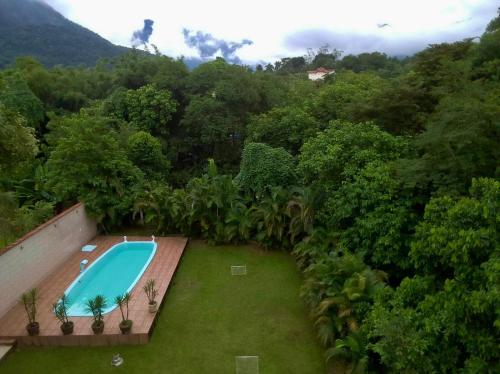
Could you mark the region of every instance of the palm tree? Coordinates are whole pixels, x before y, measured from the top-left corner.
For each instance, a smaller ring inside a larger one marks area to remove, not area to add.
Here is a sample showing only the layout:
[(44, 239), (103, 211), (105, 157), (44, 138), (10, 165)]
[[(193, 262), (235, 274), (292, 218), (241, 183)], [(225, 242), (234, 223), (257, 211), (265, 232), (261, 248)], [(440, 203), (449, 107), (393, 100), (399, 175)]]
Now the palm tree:
[(336, 340), (333, 346), (325, 352), (326, 361), (329, 361), (333, 359), (340, 359), (350, 363), (349, 372), (351, 374), (360, 374), (365, 373), (368, 365), (368, 359), (366, 347), (367, 347), (367, 340), (365, 335), (360, 332), (352, 332), (346, 337)]
[(186, 190), (191, 202), (191, 222), (202, 234), (204, 238), (215, 243), (226, 242), (227, 231), (225, 225), (226, 218), (229, 212), (236, 205), (243, 202), (237, 187), (230, 176), (226, 175), (218, 175), (216, 166), (214, 160), (209, 160), (208, 172), (200, 178), (194, 178), (188, 184)]
[(286, 229), (289, 223), (289, 218), (286, 212), (286, 204), (288, 201), (288, 195), (287, 191), (280, 187), (273, 187), (265, 197), (256, 205), (251, 208), (254, 224), (257, 230), (257, 240), (266, 247), (277, 246), (288, 248), (289, 240), (286, 236)]
[(16, 197), (20, 202), (22, 206), (24, 204), (29, 205), (33, 205), (38, 201), (55, 202), (55, 198), (50, 191), (48, 184), (48, 168), (46, 164), (38, 164), (33, 167), (32, 172), (32, 176), (18, 181), (13, 181), (13, 189), (15, 192)]
[(227, 242), (238, 243), (245, 243), (250, 239), (253, 227), (251, 211), (246, 205), (240, 202), (235, 203), (228, 212), (225, 221), (225, 239)]
[(132, 218), (134, 221), (138, 215), (139, 219), (139, 223), (143, 226), (145, 222), (146, 211), (151, 211), (153, 216), (159, 216), (159, 207), (154, 198), (153, 192), (148, 187), (150, 186), (141, 186), (140, 191), (135, 195), (133, 209), (132, 214)]
[(337, 242), (338, 234), (332, 230), (321, 227), (317, 227), (312, 230), (310, 234), (304, 238), (301, 242), (295, 245), (293, 253), (296, 257), (298, 266), (301, 270), (305, 270), (310, 265), (318, 261), (316, 260), (326, 253), (333, 251)]
[(288, 203), (286, 209), (287, 214), (291, 217), (289, 226), (289, 230), (292, 244), (296, 243), (296, 238), (303, 234), (310, 234), (313, 228), (315, 207), (317, 200), (317, 194), (315, 194), (311, 188), (296, 187), (292, 189), (292, 198)]
[(87, 300), (86, 305), (86, 311), (93, 314), (94, 321), (92, 324), (92, 328), (96, 334), (102, 333), (104, 327), (103, 314), (104, 310), (107, 306), (107, 301), (105, 297), (101, 295), (97, 295), (95, 298)]
[(193, 214), (192, 209), (192, 200), (188, 193), (183, 189), (175, 189), (172, 193), (168, 200), (167, 204), (168, 208), (168, 213), (170, 216), (170, 218), (175, 226), (181, 233), (185, 235), (189, 235), (192, 231), (192, 218)]
[(316, 262), (308, 266), (305, 271), (306, 279), (301, 293), (306, 299), (311, 308), (320, 339), (325, 346), (332, 346), (335, 340), (344, 338), (350, 334), (358, 331), (359, 323), (365, 316), (359, 311), (367, 308), (359, 308), (364, 302), (368, 304), (372, 302), (378, 289), (384, 286), (383, 281), (386, 273), (372, 270), (364, 264), (360, 258), (350, 253), (344, 253), (341, 257), (336, 252), (322, 254), (318, 257)]
[(156, 223), (156, 230), (158, 231), (166, 229), (171, 221), (171, 216), (168, 207), (169, 198), (173, 191), (167, 186), (155, 183), (147, 183), (146, 186), (141, 186), (139, 191), (135, 195), (132, 218), (135, 219), (138, 215), (141, 224), (148, 223)]

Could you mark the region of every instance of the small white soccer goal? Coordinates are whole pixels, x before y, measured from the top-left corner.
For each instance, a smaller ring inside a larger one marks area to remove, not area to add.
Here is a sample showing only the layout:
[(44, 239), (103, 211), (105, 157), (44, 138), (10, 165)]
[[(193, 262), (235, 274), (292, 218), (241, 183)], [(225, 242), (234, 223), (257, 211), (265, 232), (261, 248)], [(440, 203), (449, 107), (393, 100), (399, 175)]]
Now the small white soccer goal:
[(236, 374), (259, 374), (259, 356), (237, 356), (235, 357), (236, 365)]
[(247, 270), (246, 265), (239, 265), (237, 266), (231, 266), (231, 275), (245, 275), (247, 274)]

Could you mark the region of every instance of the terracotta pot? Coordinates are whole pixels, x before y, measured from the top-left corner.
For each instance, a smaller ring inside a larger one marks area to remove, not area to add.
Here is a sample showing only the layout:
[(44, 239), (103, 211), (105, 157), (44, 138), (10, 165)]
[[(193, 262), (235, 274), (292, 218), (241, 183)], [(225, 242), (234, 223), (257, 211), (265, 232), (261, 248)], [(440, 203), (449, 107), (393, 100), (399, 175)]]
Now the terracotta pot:
[(39, 324), (38, 322), (34, 322), (26, 325), (26, 329), (28, 333), (30, 336), (34, 336), (39, 334)]
[(104, 330), (104, 321), (99, 321), (101, 322), (94, 321), (91, 326), (94, 333), (95, 334), (102, 334), (103, 330)]
[(124, 334), (129, 334), (131, 330), (133, 323), (133, 321), (129, 320), (122, 320), (124, 321), (120, 322), (119, 327), (123, 335)]
[(69, 322), (62, 323), (60, 327), (64, 335), (68, 335), (73, 333), (74, 327), (74, 323), (71, 321), (67, 321)]
[(150, 313), (155, 313), (157, 311), (158, 307), (158, 305), (156, 301), (152, 304), (150, 303), (149, 302), (148, 307)]

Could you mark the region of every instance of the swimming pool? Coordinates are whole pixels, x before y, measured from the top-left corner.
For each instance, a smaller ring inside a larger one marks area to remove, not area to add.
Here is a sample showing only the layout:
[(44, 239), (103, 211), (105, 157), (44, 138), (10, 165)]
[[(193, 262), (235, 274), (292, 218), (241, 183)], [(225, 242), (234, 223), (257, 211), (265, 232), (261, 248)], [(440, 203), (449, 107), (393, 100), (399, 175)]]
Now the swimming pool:
[(136, 241), (130, 242), (124, 241), (113, 246), (93, 262), (87, 269), (82, 272), (68, 288), (65, 293), (69, 300), (68, 307), (68, 316), (93, 316), (90, 312), (86, 311), (86, 301), (98, 295), (103, 295), (107, 301), (107, 306), (104, 310), (104, 313), (108, 313), (117, 307), (114, 303), (115, 297), (131, 291), (144, 272), (156, 253), (157, 243), (152, 241)]

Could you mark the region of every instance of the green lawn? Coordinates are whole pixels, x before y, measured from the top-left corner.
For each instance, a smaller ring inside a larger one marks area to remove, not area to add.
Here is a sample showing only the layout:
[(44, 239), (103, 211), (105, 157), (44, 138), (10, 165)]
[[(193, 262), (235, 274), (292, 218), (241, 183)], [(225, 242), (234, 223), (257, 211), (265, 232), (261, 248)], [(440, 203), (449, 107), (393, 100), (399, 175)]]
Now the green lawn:
[[(320, 374), (325, 372), (322, 350), (315, 338), (312, 325), (307, 316), (307, 311), (299, 297), (300, 276), (296, 269), (293, 258), (284, 253), (259, 250), (250, 246), (229, 246), (211, 247), (198, 241), (190, 244), (183, 256), (162, 310), (150, 343), (143, 346), (32, 348), (19, 350), (11, 354), (0, 366), (0, 373), (105, 373), (109, 372), (206, 374), (235, 373), (235, 355), (258, 355), (260, 360), (260, 372), (265, 374), (276, 373)], [(230, 265), (247, 264), (248, 276), (230, 276)], [(125, 364), (117, 369), (109, 364), (113, 354), (118, 352), (125, 358)]]

